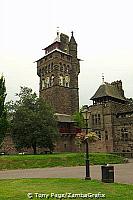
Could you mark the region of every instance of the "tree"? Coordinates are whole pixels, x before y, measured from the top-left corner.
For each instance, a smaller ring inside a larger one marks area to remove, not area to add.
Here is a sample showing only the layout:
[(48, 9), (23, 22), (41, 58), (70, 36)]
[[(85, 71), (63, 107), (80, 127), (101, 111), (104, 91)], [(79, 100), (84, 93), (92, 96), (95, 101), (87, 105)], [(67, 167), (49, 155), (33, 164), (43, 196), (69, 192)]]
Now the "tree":
[(7, 118), (5, 106), (6, 90), (5, 84), (5, 80), (3, 76), (3, 74), (0, 79), (0, 144), (2, 143), (3, 139), (4, 139), (8, 124), (7, 123)]
[(18, 150), (25, 147), (30, 148), (30, 146), (33, 150), (35, 155), (37, 152), (37, 147), (42, 147), (49, 148), (50, 151), (53, 151), (54, 147), (54, 144), (58, 136), (57, 123), (53, 111), (50, 106), (43, 101), (43, 99), (37, 97), (36, 93), (32, 93), (32, 89), (25, 87), (21, 87), (20, 93), (16, 95), (20, 98), (13, 105), (12, 102), (8, 103), (8, 108), (12, 106), (12, 110), (10, 110), (10, 114), (11, 124), (11, 132), (13, 140)]
[(73, 116), (73, 120), (76, 122), (76, 126), (79, 128), (84, 128), (85, 127), (85, 123), (83, 115), (80, 109), (80, 112), (76, 112)]

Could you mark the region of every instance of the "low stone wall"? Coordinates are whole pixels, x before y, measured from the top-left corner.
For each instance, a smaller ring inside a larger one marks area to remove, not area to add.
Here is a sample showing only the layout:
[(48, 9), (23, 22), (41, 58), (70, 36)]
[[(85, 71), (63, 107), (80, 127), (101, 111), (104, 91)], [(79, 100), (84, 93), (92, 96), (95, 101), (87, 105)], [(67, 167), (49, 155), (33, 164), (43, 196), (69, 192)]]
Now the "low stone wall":
[[(80, 146), (76, 145), (75, 140), (75, 135), (71, 134), (72, 135), (67, 134), (69, 135), (64, 135), (57, 141), (54, 152), (85, 152), (86, 150), (85, 144), (83, 144)], [(10, 134), (6, 134), (6, 136), (1, 146), (0, 151), (1, 153), (8, 154), (18, 154), (23, 152), (26, 154), (33, 154), (33, 149), (31, 148), (24, 148), (20, 150), (22, 151), (17, 151), (17, 149), (16, 149), (11, 136)], [(108, 153), (112, 152), (112, 147), (110, 143), (108, 144), (104, 141), (103, 140), (99, 141), (99, 140), (93, 143), (89, 143), (89, 152), (103, 152)], [(50, 153), (47, 148), (37, 148), (37, 154), (41, 154)]]
[(124, 157), (129, 158), (133, 158), (133, 152), (112, 152), (112, 154), (114, 154)]

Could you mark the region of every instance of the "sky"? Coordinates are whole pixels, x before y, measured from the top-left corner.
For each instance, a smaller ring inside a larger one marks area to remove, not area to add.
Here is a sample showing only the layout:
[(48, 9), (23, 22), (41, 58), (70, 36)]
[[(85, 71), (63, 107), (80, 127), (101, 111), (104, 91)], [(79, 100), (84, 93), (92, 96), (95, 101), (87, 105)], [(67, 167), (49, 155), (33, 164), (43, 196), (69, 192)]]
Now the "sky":
[(6, 83), (7, 95), (6, 101), (15, 100), (15, 94), (20, 91), (20, 86), (26, 86), (32, 88), (38, 95), (39, 91), (39, 78), (36, 72), (36, 65), (35, 61), (44, 56), (44, 51), (41, 49), (52, 43), (56, 36), (57, 26), (61, 32), (71, 36), (71, 31), (74, 31), (74, 36), (78, 45), (78, 57), (84, 61), (80, 61), (79, 89), (80, 105), (91, 104), (90, 98), (91, 98), (102, 83), (102, 73), (104, 73), (105, 81), (108, 82), (112, 82), (118, 80), (122, 80), (126, 98), (133, 97), (133, 17), (133, 0), (0, 0), (0, 24), (1, 28), (0, 35), (0, 73), (4, 75)]

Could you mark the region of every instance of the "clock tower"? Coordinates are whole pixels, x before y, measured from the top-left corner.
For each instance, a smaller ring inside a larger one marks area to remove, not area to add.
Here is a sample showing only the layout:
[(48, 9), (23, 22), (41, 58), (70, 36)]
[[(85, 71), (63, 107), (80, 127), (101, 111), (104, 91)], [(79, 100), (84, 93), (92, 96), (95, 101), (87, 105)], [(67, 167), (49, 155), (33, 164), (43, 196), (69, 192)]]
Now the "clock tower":
[(57, 32), (57, 36), (53, 43), (43, 49), (45, 51), (45, 55), (37, 61), (37, 73), (40, 78), (40, 96), (53, 107), (55, 113), (65, 114), (70, 115), (74, 114), (77, 111), (79, 111), (79, 99), (78, 76), (80, 72), (80, 69), (79, 60), (77, 57), (77, 44), (74, 37), (73, 33), (73, 31), (70, 39), (70, 41), (68, 36), (62, 33)]

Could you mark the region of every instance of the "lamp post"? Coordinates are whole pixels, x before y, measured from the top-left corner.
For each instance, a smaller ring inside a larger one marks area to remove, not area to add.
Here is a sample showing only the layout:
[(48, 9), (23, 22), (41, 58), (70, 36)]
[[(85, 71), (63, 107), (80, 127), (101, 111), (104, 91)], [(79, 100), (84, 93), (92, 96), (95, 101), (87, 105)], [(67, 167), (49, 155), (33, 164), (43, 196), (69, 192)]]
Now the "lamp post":
[[(90, 168), (89, 153), (89, 141), (87, 137), (86, 137), (85, 142), (86, 146), (86, 175), (85, 179), (87, 180), (91, 180), (90, 173)], [(88, 129), (90, 129), (88, 126), (88, 121), (90, 117), (90, 112), (88, 110), (88, 106), (84, 106), (84, 108), (82, 112), (85, 122), (85, 124), (86, 136), (88, 135)]]

